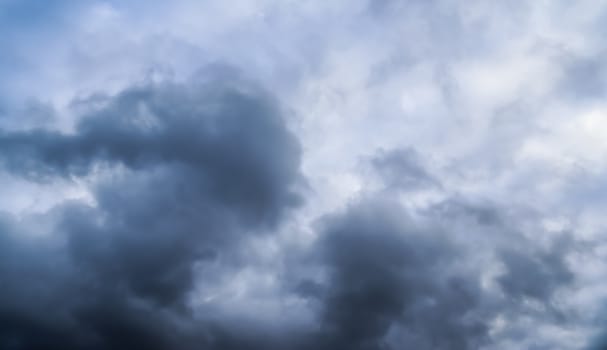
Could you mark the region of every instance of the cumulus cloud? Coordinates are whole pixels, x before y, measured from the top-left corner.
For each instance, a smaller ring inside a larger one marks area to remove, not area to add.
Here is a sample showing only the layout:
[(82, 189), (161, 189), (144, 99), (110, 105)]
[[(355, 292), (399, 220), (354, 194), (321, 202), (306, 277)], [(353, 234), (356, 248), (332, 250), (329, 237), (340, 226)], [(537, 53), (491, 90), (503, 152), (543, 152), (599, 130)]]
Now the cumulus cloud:
[[(286, 127), (278, 104), (254, 85), (221, 76), (182, 84), (166, 84), (137, 87), (106, 99), (95, 111), (81, 119), (74, 133), (66, 134), (45, 130), (6, 132), (2, 134), (3, 166), (17, 175), (41, 181), (52, 181), (52, 176), (84, 177), (95, 171), (112, 173), (92, 182), (94, 205), (72, 203), (56, 208), (57, 224), (51, 228), (52, 235), (33, 242), (13, 232), (3, 233), (4, 280), (9, 281), (14, 294), (2, 297), (4, 309), (24, 307), (27, 313), (4, 314), (2, 346), (30, 349), (42, 347), (63, 348), (127, 348), (131, 347), (174, 348), (180, 341), (174, 333), (180, 331), (179, 323), (193, 283), (194, 264), (229, 257), (231, 248), (251, 235), (260, 234), (277, 226), (289, 208), (294, 208), (302, 201), (296, 187), (302, 182), (299, 170), (300, 149), (297, 140)], [(25, 259), (25, 265), (19, 268), (19, 259)], [(19, 295), (28, 289), (33, 295)]]
[(483, 319), (474, 314), (480, 299), (479, 280), (449, 267), (457, 258), (457, 252), (445, 232), (433, 231), (434, 227), (422, 227), (408, 216), (397, 204), (378, 199), (365, 201), (348, 209), (347, 213), (326, 219), (327, 223), (319, 249), (328, 270), (328, 282), (322, 298), (323, 306), (323, 323), (328, 339), (326, 349), (373, 349), (396, 348), (403, 343), (419, 348), (471, 349), (485, 336), (488, 328)]

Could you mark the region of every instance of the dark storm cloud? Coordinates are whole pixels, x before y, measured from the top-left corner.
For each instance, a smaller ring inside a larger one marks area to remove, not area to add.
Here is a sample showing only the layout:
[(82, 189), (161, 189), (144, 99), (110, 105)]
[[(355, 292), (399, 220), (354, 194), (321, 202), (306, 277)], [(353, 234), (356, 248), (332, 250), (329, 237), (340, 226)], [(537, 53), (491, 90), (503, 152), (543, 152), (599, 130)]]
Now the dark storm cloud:
[(269, 97), (252, 95), (245, 87), (231, 88), (224, 86), (211, 87), (211, 81), (202, 86), (185, 87), (177, 85), (137, 88), (126, 91), (108, 103), (104, 109), (86, 117), (78, 123), (75, 133), (69, 135), (43, 130), (0, 134), (1, 162), (11, 172), (34, 179), (43, 179), (50, 176), (84, 176), (96, 165), (103, 163), (120, 163), (135, 170), (166, 164), (179, 166), (200, 174), (209, 187), (223, 192), (216, 194), (264, 208), (264, 200), (270, 206), (281, 207), (280, 201), (294, 201), (293, 195), (287, 190), (280, 190), (281, 183), (296, 176), (299, 152), (294, 136), (286, 132), (278, 111)]
[[(230, 274), (234, 265), (251, 263), (232, 258), (250, 239), (275, 230), (290, 210), (302, 202), (296, 188), (303, 181), (299, 172), (300, 148), (294, 135), (286, 128), (281, 111), (272, 97), (231, 71), (214, 68), (188, 82), (153, 84), (131, 88), (113, 97), (97, 97), (81, 103), (84, 114), (70, 134), (45, 129), (0, 132), (0, 165), (14, 175), (41, 182), (84, 177), (90, 182), (94, 205), (67, 201), (46, 214), (51, 233), (37, 238), (23, 232), (23, 225), (7, 216), (0, 218), (0, 280), (10, 282), (0, 292), (0, 348), (20, 350), (41, 349), (146, 349), (385, 350), (401, 348), (467, 350), (495, 341), (490, 331), (492, 320), (505, 313), (515, 314), (525, 298), (549, 300), (555, 291), (571, 283), (572, 276), (563, 260), (569, 250), (558, 243), (545, 250), (529, 246), (517, 231), (516, 219), (489, 203), (473, 204), (461, 198), (449, 197), (415, 214), (395, 199), (404, 190), (444, 190), (414, 149), (383, 151), (369, 161), (384, 186), (378, 194), (363, 190), (344, 212), (326, 214), (317, 227), (318, 238), (300, 258), (291, 256), (285, 262), (285, 274), (296, 274), (278, 282), (276, 297), (291, 296), (306, 302), (316, 323), (296, 326), (270, 318), (257, 322), (223, 314), (212, 307), (192, 311), (188, 298), (195, 288), (196, 266), (214, 264), (213, 274)], [(481, 269), (470, 252), (481, 247), (506, 269), (494, 281), (509, 298), (505, 299), (481, 286)], [(308, 268), (321, 272), (319, 278), (307, 278), (298, 272)], [(294, 280), (296, 286), (289, 292), (280, 288)], [(210, 278), (199, 283), (216, 283)]]
[(597, 336), (593, 339), (592, 338), (584, 349), (585, 350), (603, 350), (607, 349), (607, 334), (606, 332), (602, 332)]
[(502, 250), (499, 254), (506, 270), (504, 274), (497, 279), (503, 290), (510, 296), (514, 298), (533, 298), (541, 302), (549, 302), (554, 292), (558, 291), (560, 287), (568, 285), (572, 283), (574, 279), (574, 275), (566, 263), (565, 258), (570, 249), (564, 244), (558, 244), (551, 249), (544, 251), (538, 249), (530, 251), (523, 251), (510, 248)]
[[(400, 185), (386, 180), (385, 187), (394, 190), (362, 194), (342, 212), (330, 214), (321, 219), (317, 227), (318, 238), (300, 261), (292, 261), (286, 271), (290, 282), (295, 281), (292, 292), (310, 303), (318, 324), (288, 332), (283, 328), (266, 329), (253, 328), (266, 336), (261, 338), (226, 332), (219, 348), (241, 349), (252, 343), (254, 348), (274, 349), (391, 350), (406, 346), (417, 349), (477, 349), (519, 336), (516, 329), (519, 316), (538, 312), (527, 308), (526, 301), (530, 298), (545, 304), (551, 313), (543, 312), (539, 317), (565, 323), (567, 315), (552, 304), (554, 294), (572, 284), (573, 276), (565, 261), (574, 243), (564, 234), (543, 249), (527, 239), (518, 230), (524, 218), (488, 201), (474, 201), (459, 197), (443, 199), (432, 208), (414, 214), (395, 199)], [(491, 278), (497, 289), (489, 289), (481, 284), (481, 277), (486, 268), (475, 260), (479, 253), (486, 254), (490, 262), (504, 266), (504, 272)], [(406, 167), (396, 167), (403, 177), (428, 178), (425, 171), (412, 172)], [(491, 334), (491, 328), (498, 318), (507, 322), (503, 333)], [(324, 272), (307, 274), (301, 270), (306, 268)], [(402, 155), (402, 151), (396, 150), (384, 154)]]
[(479, 282), (474, 275), (467, 275), (450, 266), (460, 258), (456, 248), (445, 233), (435, 228), (421, 226), (408, 216), (407, 212), (395, 202), (380, 198), (363, 200), (349, 208), (347, 212), (327, 218), (318, 249), (328, 272), (328, 277), (320, 297), (323, 332), (320, 340), (323, 349), (396, 349), (405, 344), (417, 349), (474, 349), (487, 335), (488, 326), (477, 312), (482, 300)]
[(27, 238), (3, 227), (0, 256), (3, 260), (0, 277), (10, 285), (0, 291), (0, 347), (10, 349), (170, 349), (211, 348), (218, 340), (206, 334), (212, 329), (207, 322), (193, 321), (187, 307), (187, 295), (193, 287), (194, 265), (199, 262), (228, 260), (231, 250), (251, 235), (275, 228), (288, 209), (301, 202), (295, 190), (300, 181), (299, 166), (300, 151), (297, 140), (286, 128), (279, 108), (273, 100), (254, 85), (236, 77), (217, 74), (209, 78), (206, 74), (186, 84), (161, 84), (132, 88), (95, 106), (77, 125), (73, 133), (67, 134), (45, 130), (1, 133), (0, 142), (2, 165), (14, 174), (35, 180), (52, 181), (53, 177), (83, 177), (94, 171), (99, 177), (92, 189), (96, 206), (78, 203), (64, 204), (54, 210), (58, 223), (49, 237), (42, 239)]
[[(497, 344), (515, 334), (507, 332), (491, 334), (490, 330), (496, 319), (506, 320), (506, 330), (515, 330), (518, 316), (538, 312), (527, 307), (529, 298), (545, 305), (547, 311), (538, 316), (549, 322), (568, 322), (567, 316), (553, 301), (554, 294), (572, 285), (575, 280), (566, 260), (576, 244), (567, 233), (560, 233), (545, 248), (531, 241), (522, 232), (534, 214), (521, 208), (509, 208), (484, 200), (473, 200), (460, 196), (448, 197), (414, 214), (395, 199), (403, 188), (423, 190), (436, 187), (439, 182), (430, 176), (413, 150), (393, 150), (369, 160), (382, 177), (385, 189), (376, 193), (364, 193), (342, 213), (329, 215), (321, 222), (318, 241), (312, 250), (326, 273), (323, 279), (303, 279), (295, 291), (316, 304), (321, 329), (315, 336), (314, 349), (399, 349), (404, 344), (416, 349), (477, 349), (482, 345)], [(489, 289), (480, 282), (487, 266), (478, 265), (480, 261), (503, 266), (503, 272), (484, 281), (494, 283), (496, 288)]]

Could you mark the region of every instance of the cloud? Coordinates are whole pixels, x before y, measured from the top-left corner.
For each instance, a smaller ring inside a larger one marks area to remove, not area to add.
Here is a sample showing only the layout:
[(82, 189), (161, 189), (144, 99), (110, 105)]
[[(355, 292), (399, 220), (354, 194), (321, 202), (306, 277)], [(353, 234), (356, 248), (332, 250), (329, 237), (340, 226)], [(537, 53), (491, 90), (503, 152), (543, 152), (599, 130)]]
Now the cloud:
[(389, 151), (381, 151), (370, 161), (374, 169), (382, 179), (382, 183), (388, 188), (392, 190), (398, 189), (407, 190), (427, 190), (428, 188), (441, 187), (440, 183), (427, 171), (422, 163), (420, 155), (413, 149), (409, 148), (405, 149), (400, 149)]
[(514, 298), (523, 298), (527, 297), (535, 299), (542, 302), (549, 301), (552, 293), (556, 292), (560, 286), (571, 284), (573, 282), (574, 276), (569, 268), (563, 258), (567, 253), (567, 247), (562, 243), (547, 252), (538, 251), (534, 252), (526, 252), (514, 250), (505, 250), (500, 252), (501, 258), (506, 267), (506, 272), (498, 278), (498, 282), (505, 292)]
[(418, 349), (576, 349), (602, 344), (604, 324), (600, 319), (607, 275), (603, 234), (607, 225), (601, 196), (607, 165), (603, 127), (607, 109), (601, 99), (604, 88), (604, 2), (585, 0), (570, 2), (403, 1), (397, 0), (223, 1), (0, 1), (0, 71), (0, 211), (0, 279), (12, 282), (0, 291), (0, 347), (12, 349), (60, 348), (65, 349), (149, 348), (154, 349), (399, 349), (405, 344)]
[(22, 233), (2, 232), (3, 280), (10, 281), (11, 287), (2, 294), (1, 347), (21, 349), (54, 348), (89, 348), (94, 349), (143, 347), (153, 349), (193, 348), (189, 338), (210, 342), (180, 323), (193, 321), (187, 310), (188, 294), (193, 288), (195, 263), (230, 260), (230, 251), (248, 238), (275, 228), (289, 210), (299, 205), (301, 199), (296, 190), (302, 179), (299, 174), (299, 144), (286, 127), (280, 109), (273, 99), (253, 84), (221, 75), (213, 77), (202, 76), (186, 84), (167, 83), (133, 88), (104, 100), (103, 105), (81, 119), (72, 134), (43, 130), (4, 132), (1, 137), (3, 166), (14, 174), (42, 181), (52, 181), (52, 177), (83, 177), (94, 173), (99, 176), (92, 187), (94, 206), (78, 202), (54, 208), (57, 223), (50, 236), (40, 240), (24, 237)]
[[(487, 334), (488, 324), (474, 313), (481, 299), (479, 281), (473, 277), (451, 269), (450, 265), (458, 259), (456, 249), (445, 232), (433, 231), (431, 227), (422, 227), (408, 216), (406, 211), (397, 204), (380, 198), (366, 201), (353, 205), (346, 213), (326, 219), (326, 227), (319, 242), (321, 254), (328, 270), (328, 279), (321, 301), (323, 305), (323, 326), (327, 339), (325, 347), (329, 349), (393, 349), (404, 343), (411, 344), (420, 349), (471, 349), (477, 347)], [(390, 336), (397, 336), (396, 343), (390, 344)]]

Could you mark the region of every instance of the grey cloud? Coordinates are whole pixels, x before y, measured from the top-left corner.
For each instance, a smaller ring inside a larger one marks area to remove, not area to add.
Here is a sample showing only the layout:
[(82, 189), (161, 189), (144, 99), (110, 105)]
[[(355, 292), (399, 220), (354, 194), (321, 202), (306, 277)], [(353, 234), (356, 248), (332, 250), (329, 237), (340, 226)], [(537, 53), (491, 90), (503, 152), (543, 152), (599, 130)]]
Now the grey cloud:
[[(121, 152), (93, 153), (97, 158), (76, 169), (62, 165), (52, 176), (72, 176), (89, 173), (97, 161), (123, 164), (127, 168), (99, 180), (93, 188), (97, 205), (93, 207), (78, 203), (64, 204), (53, 211), (58, 218), (57, 233), (48, 239), (31, 241), (18, 235), (19, 225), (7, 219), (2, 232), (2, 266), (0, 276), (16, 283), (2, 292), (0, 306), (0, 346), (16, 349), (124, 349), (144, 347), (151, 349), (310, 349), (398, 349), (405, 343), (417, 349), (474, 349), (499, 342), (505, 333), (494, 335), (490, 331), (493, 320), (501, 316), (515, 324), (518, 311), (524, 313), (524, 297), (550, 301), (553, 292), (572, 283), (572, 276), (563, 260), (568, 251), (566, 239), (544, 249), (535, 248), (508, 224), (512, 217), (490, 203), (473, 204), (461, 198), (444, 199), (432, 209), (413, 214), (388, 191), (362, 194), (342, 212), (326, 214), (317, 224), (318, 239), (298, 257), (291, 255), (285, 262), (285, 273), (295, 274), (278, 282), (282, 284), (296, 283), (293, 290), (276, 291), (306, 300), (317, 324), (290, 324), (267, 319), (254, 322), (220, 313), (210, 308), (201, 316), (195, 316), (187, 303), (187, 295), (193, 289), (194, 265), (214, 261), (216, 274), (228, 273), (233, 251), (258, 231), (273, 230), (294, 201), (260, 202), (261, 208), (246, 205), (246, 187), (235, 186), (237, 197), (212, 192), (208, 186), (223, 168), (191, 156), (164, 158), (136, 143), (135, 152), (146, 156), (123, 157)], [(486, 254), (507, 267), (504, 274), (496, 277), (496, 283), (509, 297), (505, 298), (481, 285), (482, 268), (468, 252), (481, 247), (488, 250)], [(296, 161), (294, 169), (269, 192), (290, 193), (299, 179)], [(89, 118), (100, 118), (115, 123), (111, 107), (105, 107)], [(291, 137), (265, 137), (286, 152), (294, 149), (280, 144)], [(321, 278), (302, 278), (304, 267), (321, 271)], [(411, 175), (408, 167), (398, 166), (394, 174)], [(269, 210), (273, 215), (259, 215), (258, 210)], [(473, 245), (481, 237), (486, 238), (480, 246)], [(44, 288), (34, 282), (39, 275)], [(217, 100), (197, 99), (198, 104)], [(44, 156), (31, 164), (45, 163)], [(18, 146), (29, 145), (23, 137)], [(403, 155), (398, 150), (386, 154)], [(212, 278), (200, 282), (215, 283)], [(262, 113), (253, 118), (267, 118)], [(61, 137), (77, 138), (78, 134)]]
[(604, 333), (600, 334), (593, 339), (591, 339), (585, 348), (585, 350), (603, 350), (607, 349), (607, 338)]
[(563, 75), (557, 87), (565, 96), (574, 100), (583, 101), (586, 99), (592, 99), (601, 98), (605, 95), (607, 74), (604, 64), (604, 59), (605, 53), (602, 52), (592, 57), (574, 57), (566, 52), (561, 53), (561, 62), (563, 71)]
[(44, 130), (5, 132), (0, 137), (2, 166), (15, 174), (35, 180), (52, 181), (53, 177), (80, 177), (96, 171), (100, 176), (92, 188), (96, 206), (68, 202), (53, 210), (59, 222), (48, 240), (39, 241), (3, 231), (0, 237), (7, 242), (0, 249), (4, 263), (0, 270), (2, 280), (10, 281), (12, 288), (3, 290), (0, 305), (0, 345), (12, 349), (143, 349), (212, 348), (216, 340), (205, 333), (212, 332), (211, 322), (194, 320), (187, 309), (187, 294), (193, 289), (194, 265), (198, 262), (228, 260), (232, 250), (249, 237), (275, 228), (290, 208), (296, 207), (301, 200), (295, 189), (302, 180), (299, 174), (300, 151), (297, 139), (288, 131), (277, 103), (255, 85), (234, 77), (220, 74), (210, 78), (206, 74), (187, 84), (162, 84), (133, 88), (107, 100), (79, 122), (74, 133), (68, 134)]
[(544, 251), (539, 249), (530, 251), (523, 251), (512, 249), (504, 249), (499, 254), (502, 261), (506, 267), (506, 272), (498, 278), (499, 284), (507, 294), (514, 298), (533, 298), (541, 302), (550, 302), (552, 294), (559, 290), (559, 287), (570, 285), (574, 280), (574, 275), (566, 263), (565, 258), (569, 251), (568, 247), (561, 244)]
[[(321, 328), (314, 341), (315, 348), (340, 349), (398, 349), (403, 343), (418, 349), (477, 349), (483, 346), (490, 347), (514, 336), (519, 315), (530, 315), (561, 324), (575, 321), (553, 301), (556, 293), (572, 286), (575, 281), (566, 260), (575, 247), (575, 241), (566, 233), (559, 234), (544, 248), (527, 238), (529, 228), (525, 223), (537, 221), (539, 214), (482, 200), (450, 195), (423, 210), (413, 213), (396, 200), (405, 180), (406, 189), (428, 190), (436, 187), (439, 182), (429, 175), (414, 149), (382, 151), (369, 161), (380, 174), (385, 188), (376, 193), (363, 192), (344, 212), (331, 214), (321, 220), (318, 240), (311, 250), (327, 275), (321, 279), (305, 279), (297, 285), (296, 292), (315, 303)], [(490, 278), (496, 289), (481, 285), (481, 277), (492, 264), (504, 265), (504, 272)], [(497, 318), (506, 322), (504, 330), (493, 334), (489, 332)], [(529, 308), (525, 302), (530, 298), (545, 306), (544, 312)]]
[[(180, 1), (176, 4), (108, 2), (91, 10), (62, 12), (74, 1), (56, 1), (32, 6), (9, 0), (25, 18), (10, 17), (1, 27), (16, 35), (0, 39), (1, 47), (15, 48), (0, 56), (2, 125), (8, 127), (0, 133), (0, 167), (17, 177), (53, 186), (55, 180), (84, 179), (94, 203), (64, 202), (43, 215), (51, 217), (47, 235), (29, 236), (25, 227), (39, 217), (0, 217), (0, 349), (196, 349), (333, 350), (558, 348), (561, 333), (580, 319), (561, 317), (553, 329), (557, 293), (576, 285), (575, 270), (567, 264), (571, 242), (540, 245), (533, 236), (548, 236), (540, 226), (541, 213), (526, 214), (525, 200), (558, 217), (569, 195), (554, 203), (538, 195), (561, 177), (548, 166), (533, 168), (514, 155), (534, 136), (548, 135), (553, 121), (544, 117), (544, 107), (562, 107), (540, 87), (518, 75), (544, 76), (545, 57), (529, 47), (538, 35), (586, 46), (569, 28), (589, 16), (554, 9), (546, 4), (385, 0), (350, 2), (247, 2), (233, 8), (218, 2)], [(52, 125), (41, 118), (53, 112), (43, 104), (27, 107), (28, 123), (11, 113), (27, 93), (62, 108), (65, 99), (82, 90), (116, 88), (151, 66), (183, 78), (199, 64), (220, 57), (248, 70), (302, 114), (307, 173), (328, 189), (286, 229), (308, 231), (309, 213), (324, 215), (299, 251), (283, 240), (302, 238), (280, 227), (303, 200), (296, 188), (304, 181), (298, 169), (302, 155), (296, 136), (285, 127), (283, 112), (272, 96), (228, 70), (213, 67), (186, 83), (151, 83), (134, 86), (114, 96), (100, 95), (77, 103), (80, 118), (71, 132), (29, 127)], [(251, 291), (281, 306), (281, 319), (249, 299), (231, 304), (227, 313), (212, 297), (194, 310), (189, 302), (200, 283), (212, 289), (223, 278), (242, 283), (239, 272), (261, 268), (271, 291)], [(376, 147), (394, 147), (406, 143), (418, 148), (390, 149), (377, 153), (369, 162), (382, 190), (372, 193), (361, 175), (359, 195), (344, 211), (323, 213), (321, 209), (351, 195), (350, 183), (339, 183), (351, 160)], [(591, 57), (564, 68), (563, 89), (572, 100), (602, 95), (604, 68)], [(268, 268), (239, 255), (257, 238), (271, 239)], [(429, 167), (427, 153), (453, 163), (446, 170)], [(28, 26), (47, 18), (47, 8), (63, 16), (44, 25)], [(128, 31), (123, 40), (114, 41), (115, 34)], [(562, 23), (549, 23), (564, 13)], [(325, 98), (334, 91), (340, 99)], [(544, 125), (548, 134), (534, 131)], [(594, 350), (605, 348), (601, 339)], [(256, 314), (248, 319), (240, 311)]]
[[(503, 265), (505, 271), (497, 277), (496, 281), (505, 294), (519, 303), (525, 298), (531, 298), (538, 302), (550, 305), (554, 294), (563, 288), (573, 285), (575, 281), (574, 274), (567, 261), (568, 257), (581, 246), (572, 236), (570, 232), (554, 233), (545, 247), (529, 239), (525, 234), (524, 222), (531, 219), (523, 217), (527, 215), (534, 220), (538, 220), (533, 213), (526, 213), (520, 208), (509, 210), (486, 201), (475, 203), (463, 198), (451, 198), (437, 204), (429, 210), (429, 214), (443, 220), (447, 223), (454, 223), (462, 219), (467, 230), (467, 234), (478, 243), (488, 244), (488, 248), (494, 251), (495, 259)], [(538, 234), (544, 232), (532, 232)]]
[(398, 333), (399, 342), (413, 346), (418, 349), (474, 349), (487, 337), (488, 325), (477, 311), (482, 299), (479, 281), (473, 276), (451, 268), (451, 264), (459, 259), (457, 250), (445, 233), (416, 223), (399, 204), (386, 199), (378, 198), (363, 201), (350, 207), (347, 212), (327, 218), (318, 249), (323, 255), (322, 259), (328, 271), (328, 280), (321, 298), (324, 345), (326, 349), (388, 349), (399, 348), (394, 344), (390, 345), (389, 333)]
[(474, 226), (489, 227), (495, 227), (508, 230), (504, 212), (491, 203), (486, 201), (474, 202), (461, 197), (450, 197), (431, 206), (428, 210), (430, 215), (441, 217), (447, 220), (467, 219), (473, 222)]
[(419, 154), (414, 149), (408, 148), (388, 151), (382, 150), (375, 155), (371, 160), (371, 164), (375, 170), (382, 179), (382, 183), (390, 189), (415, 190), (426, 189), (434, 187), (440, 188), (440, 182), (431, 175), (426, 169)]

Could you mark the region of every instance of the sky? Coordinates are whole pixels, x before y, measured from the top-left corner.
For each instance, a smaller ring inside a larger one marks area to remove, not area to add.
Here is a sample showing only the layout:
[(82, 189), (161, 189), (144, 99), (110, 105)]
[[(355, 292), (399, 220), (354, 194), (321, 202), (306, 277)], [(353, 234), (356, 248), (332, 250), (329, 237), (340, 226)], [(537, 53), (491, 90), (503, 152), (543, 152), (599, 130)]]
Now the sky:
[(607, 350), (607, 146), (607, 2), (602, 0), (495, 0), (173, 0), (0, 0), (0, 348), (10, 350), (142, 349), (159, 350), (498, 350)]

